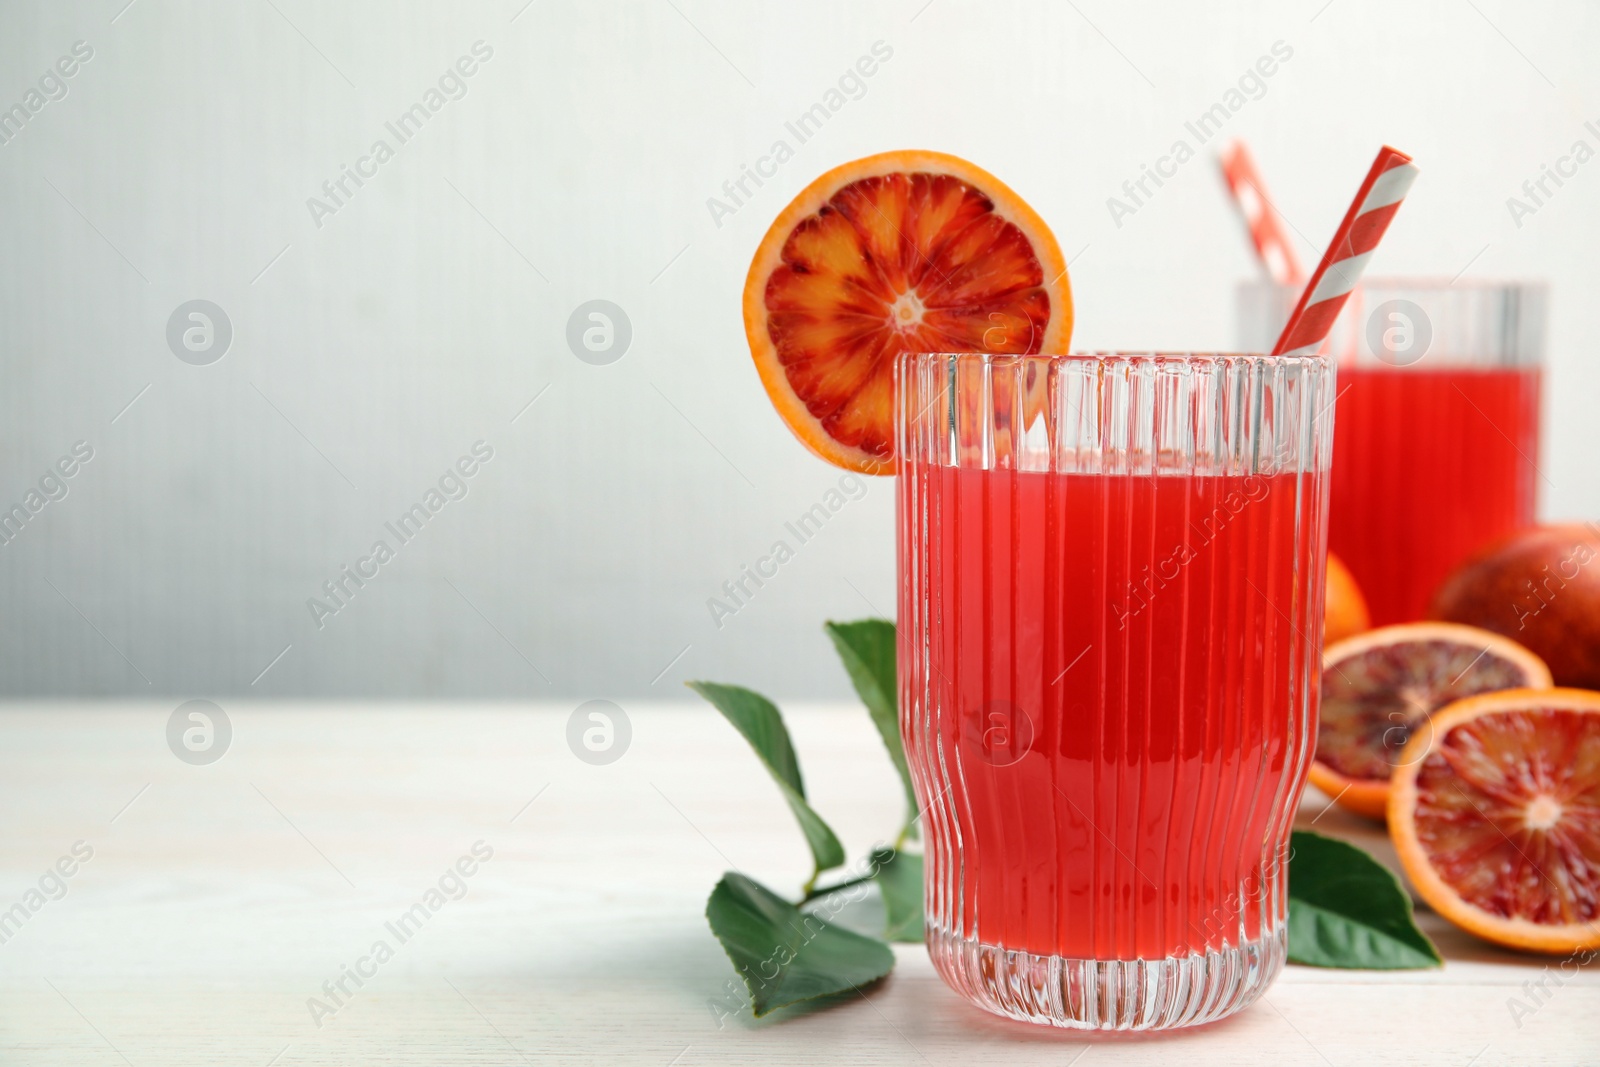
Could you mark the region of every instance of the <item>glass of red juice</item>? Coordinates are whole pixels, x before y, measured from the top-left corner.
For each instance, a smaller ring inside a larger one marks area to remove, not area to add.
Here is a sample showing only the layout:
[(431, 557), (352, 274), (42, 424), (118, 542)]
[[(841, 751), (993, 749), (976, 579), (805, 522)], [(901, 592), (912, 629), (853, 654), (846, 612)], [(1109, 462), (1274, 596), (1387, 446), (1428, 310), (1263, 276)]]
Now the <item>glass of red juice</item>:
[[(1424, 618), (1437, 587), (1459, 564), (1488, 544), (1536, 521), (1546, 291), (1541, 284), (1381, 279), (1361, 283), (1335, 322), (1327, 350), (1337, 363), (1338, 393), (1328, 548), (1348, 566), (1363, 591), (1375, 626)], [(1239, 304), (1241, 339), (1248, 345), (1271, 347), (1299, 293), (1263, 282), (1240, 287)]]
[(1081, 1029), (1154, 1030), (1210, 1022), (1250, 1004), (1280, 972), (1286, 958), (1286, 844), (1317, 724), (1333, 369), (1324, 357), (1114, 353), (1091, 355), (902, 354), (897, 363), (899, 646), (902, 733), (924, 819), (926, 939), (943, 980), (978, 1006), (1010, 1018)]

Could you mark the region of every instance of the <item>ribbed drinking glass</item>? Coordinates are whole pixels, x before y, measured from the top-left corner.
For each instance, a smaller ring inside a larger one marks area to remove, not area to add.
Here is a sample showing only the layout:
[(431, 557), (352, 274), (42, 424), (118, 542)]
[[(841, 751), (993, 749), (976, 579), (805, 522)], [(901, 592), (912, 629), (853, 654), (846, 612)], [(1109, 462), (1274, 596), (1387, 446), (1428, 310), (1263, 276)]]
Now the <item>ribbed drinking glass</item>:
[(904, 354), (897, 363), (901, 728), (924, 816), (927, 944), (945, 982), (982, 1008), (1013, 1018), (1074, 1028), (1151, 1030), (1196, 1024), (1228, 1015), (1254, 1000), (1282, 969), (1286, 951), (1286, 845), (1316, 734), (1333, 372), (1322, 357), (1115, 353), (1077, 356)]

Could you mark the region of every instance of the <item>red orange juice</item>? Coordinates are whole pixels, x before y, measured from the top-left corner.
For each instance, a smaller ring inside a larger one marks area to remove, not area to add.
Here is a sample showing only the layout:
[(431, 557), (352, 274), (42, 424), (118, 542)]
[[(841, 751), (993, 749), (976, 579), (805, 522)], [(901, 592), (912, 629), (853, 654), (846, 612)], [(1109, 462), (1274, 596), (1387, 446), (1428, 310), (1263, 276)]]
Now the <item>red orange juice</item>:
[[(964, 791), (947, 832), (927, 837), (934, 869), (960, 873), (940, 887), (986, 942), (1041, 955), (1099, 959), (1155, 959), (1209, 951), (1260, 938), (1272, 925), (1270, 826), (1300, 787), (1292, 754), (1304, 750), (1306, 694), (1295, 690), (1309, 648), (1282, 607), (1319, 565), (1318, 546), (1295, 535), (1310, 521), (1313, 501), (1297, 491), (1295, 475), (1118, 477), (919, 466), (904, 473), (930, 521), (925, 538), (902, 525), (900, 551), (927, 579), (926, 594), (946, 608), (915, 635), (931, 645), (930, 698), (949, 709), (924, 740), (961, 768)], [(960, 841), (962, 857), (942, 854)]]
[(1348, 565), (1364, 593), (1375, 626), (1421, 618), (1440, 583), (1458, 565), (1487, 543), (1535, 522), (1541, 376), (1539, 367), (1394, 367), (1358, 364), (1340, 368), (1330, 512), (1329, 547)]

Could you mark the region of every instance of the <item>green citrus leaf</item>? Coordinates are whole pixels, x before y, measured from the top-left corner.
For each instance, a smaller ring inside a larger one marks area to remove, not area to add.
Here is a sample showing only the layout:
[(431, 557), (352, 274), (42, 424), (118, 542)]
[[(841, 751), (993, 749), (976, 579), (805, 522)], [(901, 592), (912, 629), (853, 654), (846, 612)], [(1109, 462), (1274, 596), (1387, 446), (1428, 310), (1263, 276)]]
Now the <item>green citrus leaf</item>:
[(843, 846), (829, 826), (812, 808), (806, 799), (798, 761), (788, 732), (777, 707), (763, 696), (745, 688), (708, 682), (689, 682), (689, 686), (719, 710), (750, 744), (776, 781), (801, 827), (814, 858), (816, 871), (820, 872), (841, 866), (846, 858)]
[(777, 1008), (818, 997), (844, 992), (884, 977), (894, 966), (894, 956), (887, 944), (828, 923), (813, 914), (805, 914), (763, 886), (738, 873), (728, 871), (714, 889), (705, 908), (708, 923), (749, 990), (754, 1015), (760, 1017)]
[(1288, 955), (1291, 962), (1332, 968), (1381, 970), (1441, 967), (1443, 960), (1429, 938), (1414, 923), (1412, 901), (1395, 875), (1360, 848), (1310, 831), (1295, 831), (1292, 836), (1289, 881)]
[(896, 631), (893, 623), (883, 619), (866, 619), (850, 623), (827, 622), (825, 627), (836, 648), (856, 691), (864, 703), (901, 779), (906, 798), (908, 836), (915, 836), (915, 820), (918, 810), (901, 736), (898, 718), (898, 692), (896, 680)]
[(888, 848), (875, 849), (871, 857), (886, 912), (886, 936), (890, 941), (923, 942), (924, 865), (922, 855)]

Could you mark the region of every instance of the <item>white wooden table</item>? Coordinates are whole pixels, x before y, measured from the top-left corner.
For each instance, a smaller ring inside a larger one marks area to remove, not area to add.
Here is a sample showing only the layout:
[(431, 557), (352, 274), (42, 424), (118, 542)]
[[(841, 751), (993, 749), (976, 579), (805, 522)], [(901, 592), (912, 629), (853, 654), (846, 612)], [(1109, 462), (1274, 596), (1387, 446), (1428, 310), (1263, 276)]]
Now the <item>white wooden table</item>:
[[(1496, 950), (1423, 915), (1449, 962), (1443, 971), (1379, 974), (1290, 967), (1260, 1003), (1222, 1024), (1160, 1037), (1087, 1037), (992, 1019), (944, 989), (919, 945), (900, 946), (895, 974), (869, 995), (828, 1010), (761, 1022), (725, 1014), (738, 1000), (733, 972), (702, 919), (705, 897), (723, 870), (735, 866), (787, 893), (806, 873), (806, 853), (786, 808), (742, 741), (707, 706), (629, 704), (632, 744), (616, 763), (596, 767), (576, 759), (565, 743), (570, 706), (226, 705), (234, 733), (227, 755), (208, 767), (184, 764), (166, 746), (173, 705), (11, 705), (0, 711), (0, 910), (23, 902), (63, 857), (65, 896), (44, 901), (0, 943), (0, 1064), (73, 1065), (641, 1064), (1073, 1064), (1554, 1065), (1600, 1064), (1600, 965), (1564, 978), (1519, 1025), (1507, 1005), (1548, 963)], [(893, 774), (862, 710), (816, 706), (787, 708), (814, 801), (856, 856), (896, 825), (899, 799)], [(493, 852), (403, 944), (387, 929), (478, 843)], [(1379, 835), (1334, 810), (1316, 828), (1382, 842)], [(318, 1021), (307, 1002), (342, 980), (349, 993)], [(396, 948), (381, 965), (367, 956), (380, 937)], [(1314, 797), (1300, 815), (1304, 825), (1323, 810)], [(368, 972), (358, 988), (345, 967)]]

